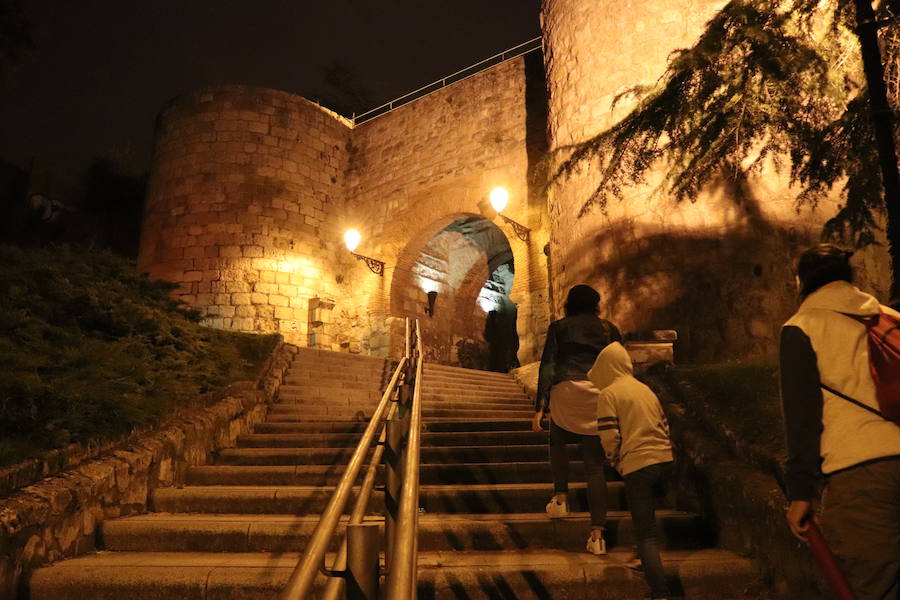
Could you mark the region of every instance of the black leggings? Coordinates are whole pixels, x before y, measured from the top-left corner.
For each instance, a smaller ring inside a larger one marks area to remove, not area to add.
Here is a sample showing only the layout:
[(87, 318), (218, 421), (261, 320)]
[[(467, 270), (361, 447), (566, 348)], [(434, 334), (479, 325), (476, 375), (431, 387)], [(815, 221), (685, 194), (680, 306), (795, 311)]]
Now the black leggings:
[(566, 448), (566, 444), (580, 444), (584, 463), (588, 500), (592, 527), (605, 527), (607, 506), (607, 489), (604, 470), (605, 456), (599, 437), (595, 435), (582, 435), (571, 432), (556, 425), (551, 418), (549, 437), (549, 453), (555, 493), (559, 494), (568, 492), (569, 474), (569, 464)]

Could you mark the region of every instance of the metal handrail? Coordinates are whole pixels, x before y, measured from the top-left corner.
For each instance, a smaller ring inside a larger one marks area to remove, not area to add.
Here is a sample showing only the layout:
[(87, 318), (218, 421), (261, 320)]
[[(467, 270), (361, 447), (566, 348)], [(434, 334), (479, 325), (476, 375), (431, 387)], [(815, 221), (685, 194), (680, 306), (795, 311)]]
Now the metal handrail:
[(416, 330), (416, 370), (408, 439), (405, 451), (402, 488), (398, 516), (393, 563), (387, 577), (387, 600), (408, 600), (415, 598), (417, 575), (419, 496), (419, 476), (422, 409), (421, 402), (421, 386), (424, 355), (421, 339), (421, 333), (417, 325)]
[(318, 573), (337, 525), (343, 512), (366, 455), (391, 401), (401, 374), (405, 371), (408, 358), (404, 356), (400, 361), (359, 443), (351, 458), (345, 471), (321, 517), (304, 553), (302, 560), (297, 564), (279, 598), (283, 600), (301, 600), (307, 596)]
[(488, 68), (542, 48), (542, 37), (538, 36), (471, 65), (383, 104), (358, 115), (354, 114), (351, 119), (354, 125), (367, 121), (387, 113), (403, 105), (410, 103), (444, 87), (450, 83), (457, 83), (484, 70), (477, 68), (487, 63), (491, 63)]
[[(348, 521), (348, 525), (355, 525), (363, 522), (370, 497), (375, 485), (377, 470), (384, 454), (387, 430), (383, 428), (380, 436), (378, 445), (371, 459), (353, 510)], [(338, 600), (345, 587), (345, 581), (343, 577), (334, 577), (329, 580), (321, 600)], [(331, 570), (338, 571), (346, 570), (347, 554), (347, 541), (345, 537)], [(393, 419), (397, 411), (397, 403), (392, 403), (386, 420)]]

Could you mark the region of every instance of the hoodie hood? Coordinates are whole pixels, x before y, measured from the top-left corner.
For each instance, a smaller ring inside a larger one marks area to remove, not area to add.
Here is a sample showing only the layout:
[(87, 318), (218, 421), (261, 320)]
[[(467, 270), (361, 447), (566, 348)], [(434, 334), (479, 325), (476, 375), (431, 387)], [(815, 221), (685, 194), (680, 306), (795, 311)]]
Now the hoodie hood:
[(633, 364), (629, 353), (621, 343), (613, 342), (606, 346), (600, 353), (588, 374), (589, 379), (599, 390), (607, 387), (623, 376), (633, 376)]
[(824, 309), (853, 315), (868, 316), (878, 314), (881, 310), (880, 305), (876, 298), (861, 291), (851, 284), (844, 281), (835, 281), (823, 286), (809, 295), (802, 303), (798, 312), (813, 309)]

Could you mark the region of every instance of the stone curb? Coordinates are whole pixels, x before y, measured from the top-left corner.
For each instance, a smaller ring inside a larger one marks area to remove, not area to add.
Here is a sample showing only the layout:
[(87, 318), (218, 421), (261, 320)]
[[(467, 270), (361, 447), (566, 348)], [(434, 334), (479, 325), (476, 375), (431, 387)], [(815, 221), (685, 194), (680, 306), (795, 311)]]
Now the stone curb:
[(208, 407), (182, 410), (153, 431), (136, 434), (118, 442), (93, 448), (86, 454), (61, 451), (58, 456), (66, 458), (51, 466), (58, 469), (67, 468), (17, 491), (0, 501), (0, 600), (10, 600), (28, 596), (24, 587), (32, 570), (47, 563), (94, 550), (99, 523), (105, 520), (146, 511), (150, 492), (156, 487), (182, 486), (187, 467), (206, 464), (212, 452), (233, 445), (239, 435), (250, 432), (253, 426), (264, 418), (297, 348), (279, 341), (263, 368), (257, 382), (238, 382), (198, 400), (216, 403)]

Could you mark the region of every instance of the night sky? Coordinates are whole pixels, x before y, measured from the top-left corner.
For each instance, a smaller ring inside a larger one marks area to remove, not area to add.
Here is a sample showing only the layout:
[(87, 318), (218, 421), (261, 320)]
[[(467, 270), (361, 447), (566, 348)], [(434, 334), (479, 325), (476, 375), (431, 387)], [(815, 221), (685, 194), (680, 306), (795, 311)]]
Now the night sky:
[(154, 117), (169, 99), (187, 91), (223, 83), (240, 83), (284, 90), (314, 99), (331, 89), (324, 81), (325, 69), (336, 64), (351, 71), (350, 81), (375, 103), (387, 101), (493, 54), (539, 35), (539, 0), (184, 0), (23, 0), (34, 44), (0, 97), (0, 158), (26, 168), (33, 155), (60, 168), (76, 171), (100, 156), (111, 157), (135, 173), (149, 168)]

